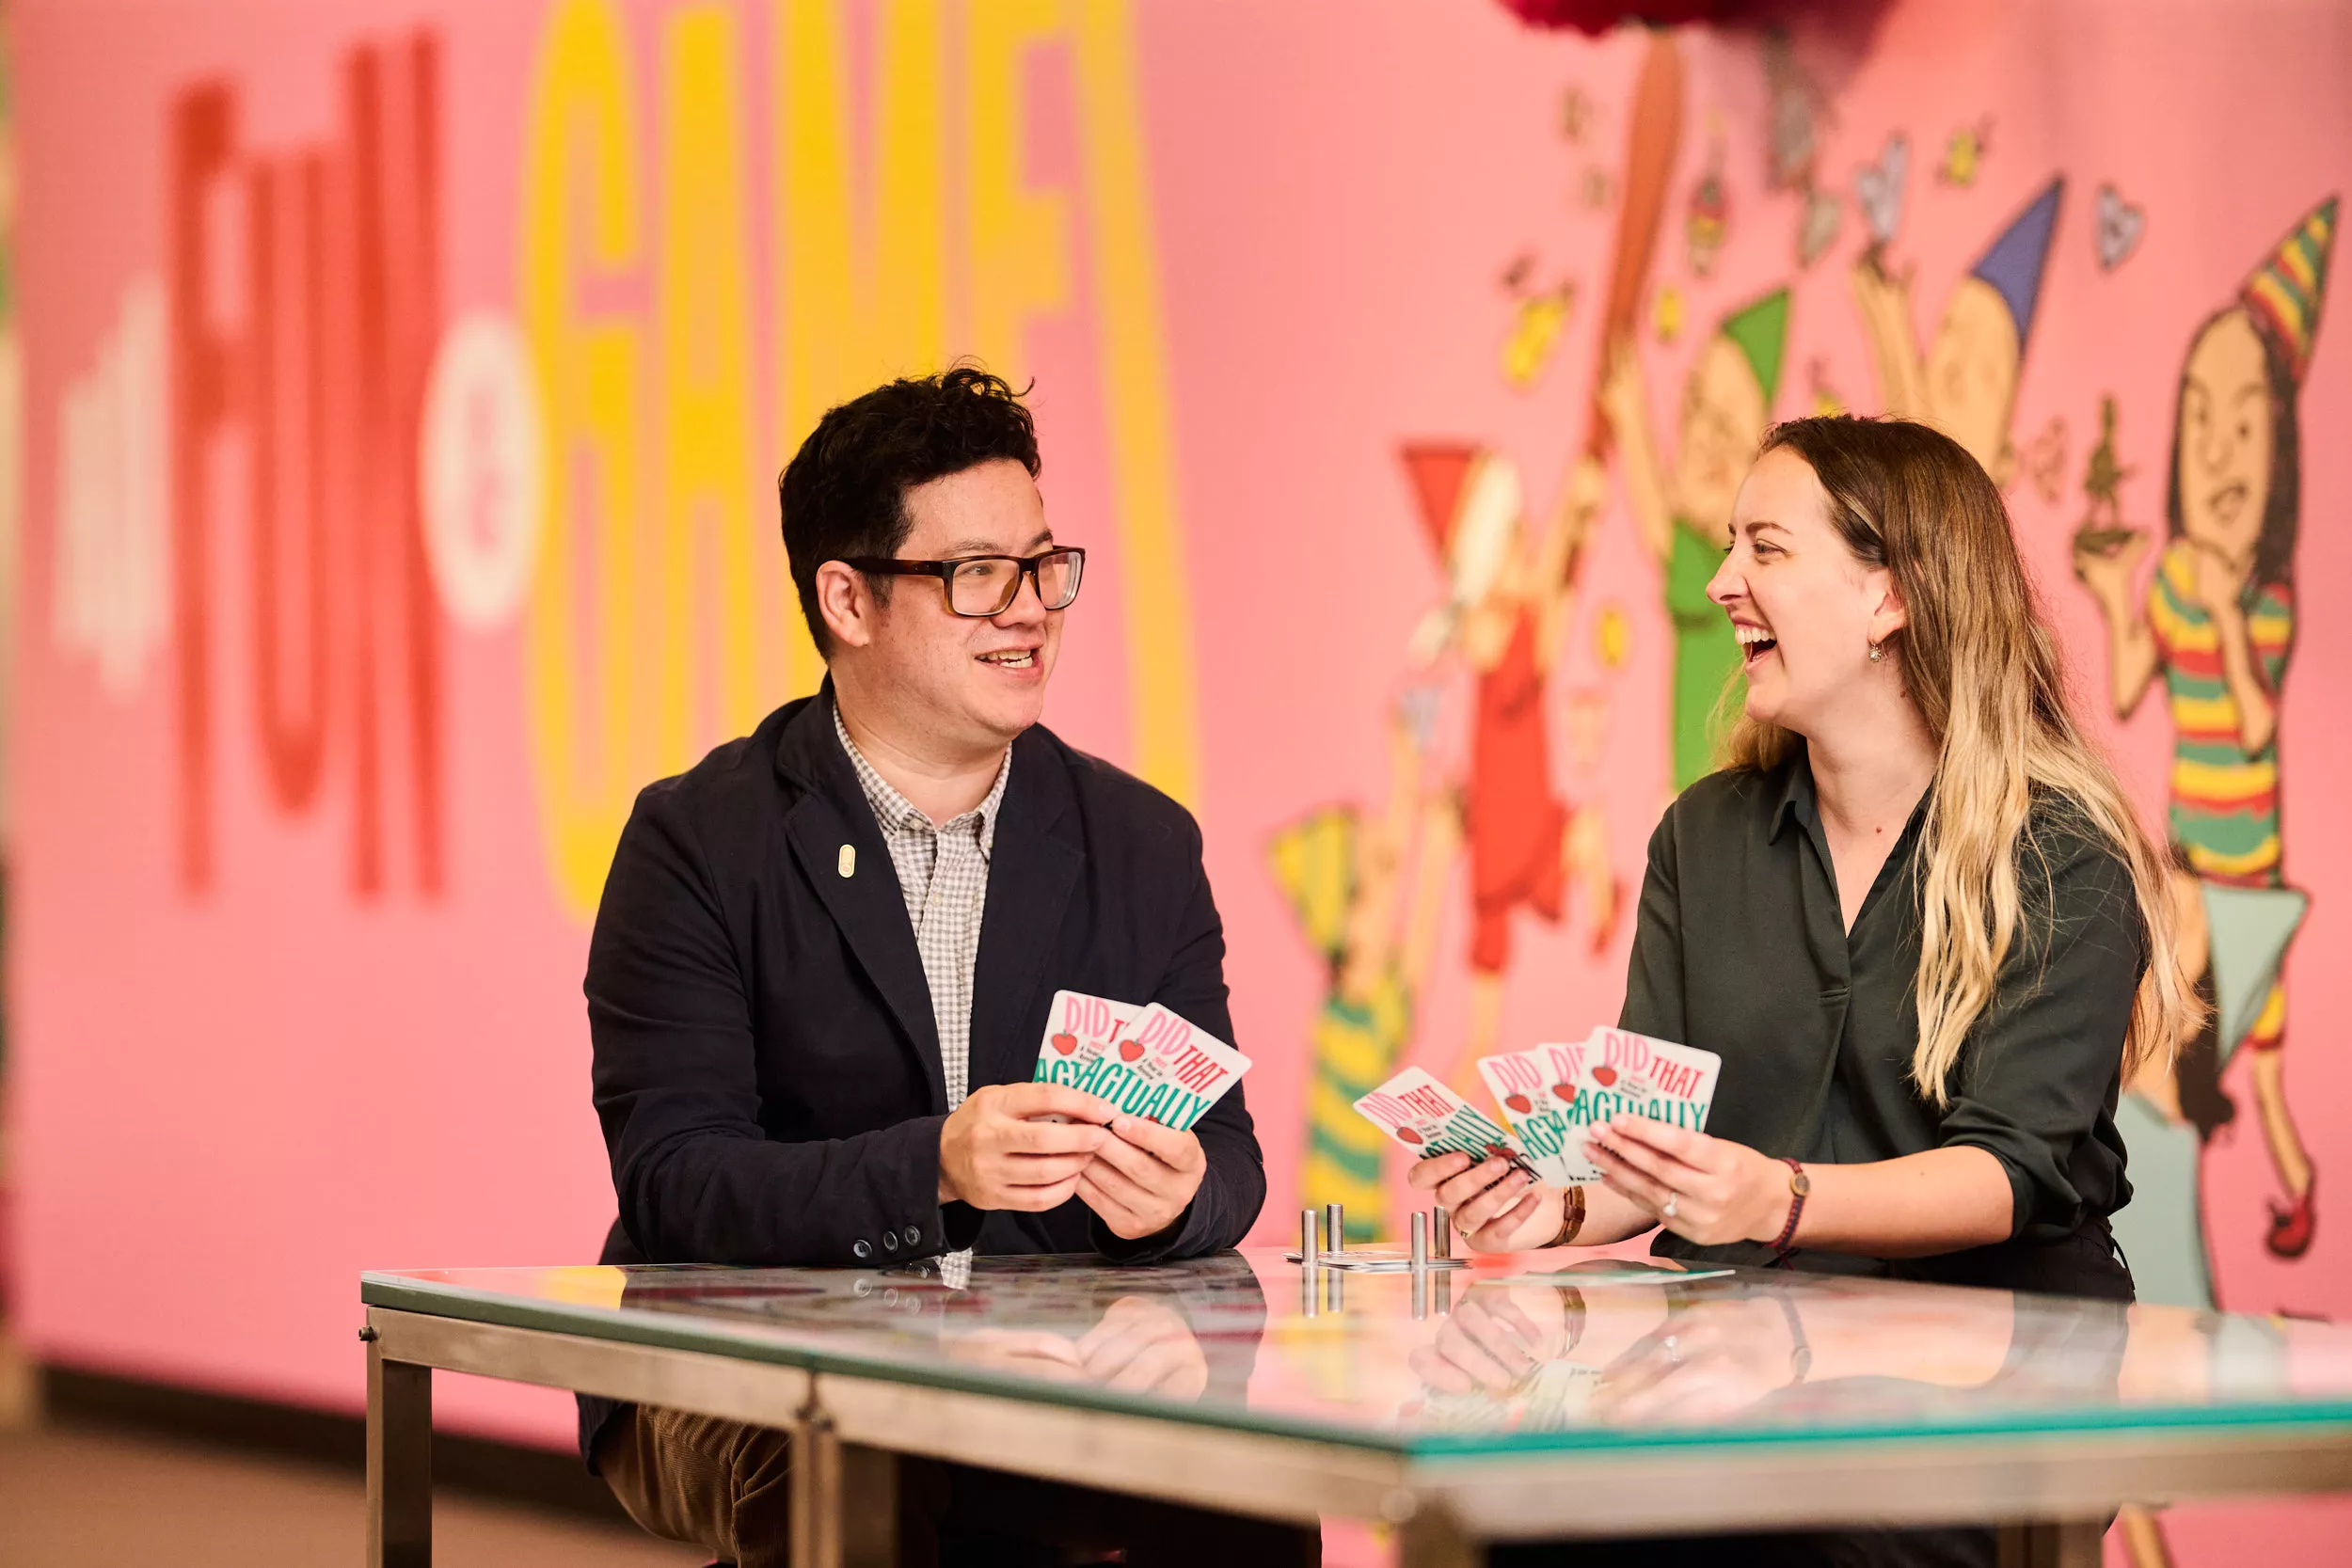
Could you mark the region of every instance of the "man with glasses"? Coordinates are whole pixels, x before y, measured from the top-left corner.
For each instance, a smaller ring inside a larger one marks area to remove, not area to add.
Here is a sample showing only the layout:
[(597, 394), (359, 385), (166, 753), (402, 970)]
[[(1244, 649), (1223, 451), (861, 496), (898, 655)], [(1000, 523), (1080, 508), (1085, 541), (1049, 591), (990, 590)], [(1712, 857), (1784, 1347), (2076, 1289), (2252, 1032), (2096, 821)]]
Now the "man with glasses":
[[(1030, 415), (1005, 382), (974, 368), (887, 384), (826, 414), (779, 480), (791, 578), (828, 675), (822, 689), (639, 797), (605, 886), (586, 973), (596, 1093), (620, 1205), (603, 1260), (882, 1267), (937, 1257), (951, 1279), (971, 1254), (1081, 1253), (1136, 1264), (1216, 1253), (1240, 1243), (1264, 1198), (1261, 1154), (1238, 1087), (1184, 1133), (1124, 1114), (1081, 1091), (1028, 1081), (1057, 989), (1163, 1005), (1214, 1036), (1231, 1039), (1221, 932), (1190, 814), (1149, 785), (1065, 744), (1038, 723), (1085, 551), (1056, 544), (1035, 481), (1041, 466)], [(1315, 1561), (1316, 1534), (958, 1466), (907, 1464), (900, 1480), (902, 1560), (1030, 1563), (1120, 1550), (1134, 1562)], [(642, 1525), (748, 1567), (787, 1560), (787, 1443), (783, 1433), (664, 1410), (582, 1400), (582, 1449)]]

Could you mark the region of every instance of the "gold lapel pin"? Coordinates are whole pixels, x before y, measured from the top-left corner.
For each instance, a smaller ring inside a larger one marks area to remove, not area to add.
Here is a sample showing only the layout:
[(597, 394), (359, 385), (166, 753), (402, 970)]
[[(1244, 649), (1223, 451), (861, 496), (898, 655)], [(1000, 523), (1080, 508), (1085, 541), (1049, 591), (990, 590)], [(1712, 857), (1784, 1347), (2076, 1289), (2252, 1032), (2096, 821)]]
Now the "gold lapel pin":
[(837, 862), (838, 875), (845, 879), (853, 877), (856, 862), (856, 852), (853, 845), (844, 843), (840, 847)]

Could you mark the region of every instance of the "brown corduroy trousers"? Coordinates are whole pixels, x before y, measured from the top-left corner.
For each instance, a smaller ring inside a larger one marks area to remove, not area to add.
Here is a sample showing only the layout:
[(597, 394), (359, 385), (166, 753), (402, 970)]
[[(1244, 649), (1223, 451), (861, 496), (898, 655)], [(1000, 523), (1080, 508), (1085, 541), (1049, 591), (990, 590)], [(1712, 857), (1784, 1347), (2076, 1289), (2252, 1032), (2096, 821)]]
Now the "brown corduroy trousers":
[[(1321, 1560), (1320, 1530), (1232, 1515), (962, 1465), (904, 1458), (899, 1462), (898, 1559), (905, 1568), (1048, 1568), (1054, 1565), (1120, 1560), (1134, 1568), (1221, 1563), (1317, 1568)], [(663, 1538), (700, 1547), (741, 1568), (787, 1568), (789, 1551), (789, 1436), (781, 1431), (642, 1405), (616, 1417), (596, 1447), (596, 1465), (623, 1506), (643, 1528)]]

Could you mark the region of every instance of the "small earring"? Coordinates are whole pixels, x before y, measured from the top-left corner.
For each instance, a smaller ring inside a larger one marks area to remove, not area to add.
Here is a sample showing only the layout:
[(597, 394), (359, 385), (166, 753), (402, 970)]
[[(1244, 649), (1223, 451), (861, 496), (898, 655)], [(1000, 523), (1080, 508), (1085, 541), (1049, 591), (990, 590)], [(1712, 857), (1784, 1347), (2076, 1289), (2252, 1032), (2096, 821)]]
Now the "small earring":
[(1881, 645), (1875, 641), (1868, 645), (1868, 659), (1872, 662), (1880, 662), (1883, 658), (1883, 650)]

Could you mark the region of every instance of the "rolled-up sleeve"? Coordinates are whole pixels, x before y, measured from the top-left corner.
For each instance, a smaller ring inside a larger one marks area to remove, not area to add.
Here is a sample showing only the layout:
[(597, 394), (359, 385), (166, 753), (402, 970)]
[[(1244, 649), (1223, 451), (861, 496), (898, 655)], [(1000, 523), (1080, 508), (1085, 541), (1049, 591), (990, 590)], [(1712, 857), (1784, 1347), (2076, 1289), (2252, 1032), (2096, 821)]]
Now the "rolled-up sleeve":
[(2044, 832), (2041, 853), (2026, 852), (2018, 875), (2027, 915), (1998, 977), (1994, 999), (1972, 1033), (1961, 1064), (1959, 1091), (1939, 1125), (1944, 1147), (1979, 1147), (2000, 1160), (2013, 1193), (2012, 1238), (2033, 1227), (2071, 1228), (2079, 1224), (2087, 1200), (2074, 1180), (2086, 1146), (2119, 1092), (2122, 1057), (2148, 945), (2127, 865), (2106, 846), (2071, 833)]

